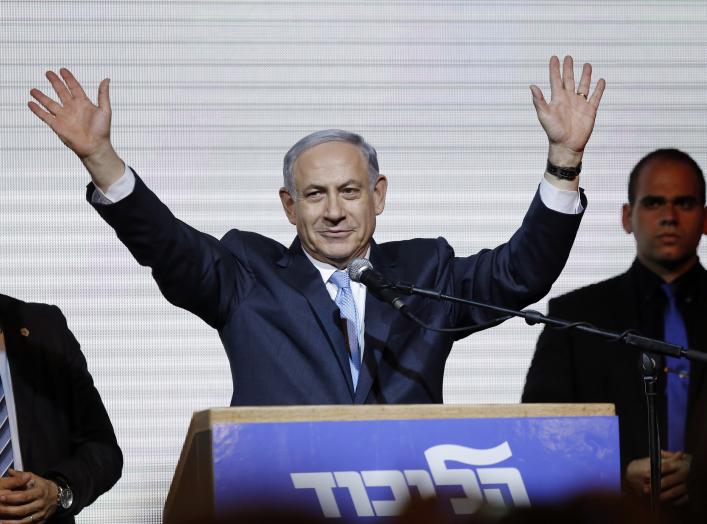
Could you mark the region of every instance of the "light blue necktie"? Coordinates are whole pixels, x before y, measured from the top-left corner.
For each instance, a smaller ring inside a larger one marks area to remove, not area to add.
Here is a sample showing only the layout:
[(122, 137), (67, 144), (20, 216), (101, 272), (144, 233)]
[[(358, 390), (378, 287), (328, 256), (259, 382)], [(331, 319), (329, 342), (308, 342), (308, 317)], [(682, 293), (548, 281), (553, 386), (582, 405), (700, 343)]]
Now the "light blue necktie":
[(355, 391), (359, 375), (361, 363), (361, 358), (358, 340), (359, 326), (358, 317), (348, 275), (345, 271), (336, 271), (331, 275), (330, 280), (338, 289), (335, 299), (335, 303), (339, 308), (341, 318), (346, 321), (346, 334), (348, 342), (350, 368), (354, 391)]
[[(666, 387), (668, 424), (668, 443), (667, 450), (672, 451), (684, 450), (686, 417), (687, 412), (690, 363), (687, 359), (665, 356), (665, 363), (667, 370), (667, 383)], [(670, 284), (663, 284), (662, 288), (668, 299), (664, 312), (664, 341), (684, 347), (688, 347), (687, 333), (683, 318), (677, 306), (675, 290)]]
[(3, 477), (7, 476), (8, 470), (14, 466), (14, 461), (12, 448), (10, 424), (4, 390), (1, 378), (0, 381), (0, 476)]

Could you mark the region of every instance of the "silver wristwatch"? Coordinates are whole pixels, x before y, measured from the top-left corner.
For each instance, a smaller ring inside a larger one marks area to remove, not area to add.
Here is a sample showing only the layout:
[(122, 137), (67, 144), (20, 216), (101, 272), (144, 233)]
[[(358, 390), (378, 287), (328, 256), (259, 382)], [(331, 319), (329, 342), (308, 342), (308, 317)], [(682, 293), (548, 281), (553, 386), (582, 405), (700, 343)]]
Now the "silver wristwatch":
[(72, 491), (70, 487), (65, 482), (58, 481), (56, 484), (58, 488), (57, 499), (57, 503), (58, 507), (64, 510), (68, 510), (73, 503), (74, 496)]

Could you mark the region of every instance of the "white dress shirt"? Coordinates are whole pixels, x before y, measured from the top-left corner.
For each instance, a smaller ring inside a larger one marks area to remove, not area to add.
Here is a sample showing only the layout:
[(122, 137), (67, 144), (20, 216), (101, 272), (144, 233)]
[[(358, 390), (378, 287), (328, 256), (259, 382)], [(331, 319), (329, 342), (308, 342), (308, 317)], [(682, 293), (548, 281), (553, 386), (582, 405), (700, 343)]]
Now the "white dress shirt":
[(23, 469), (17, 421), (9, 362), (7, 358), (4, 336), (0, 328), (0, 377), (2, 381), (6, 404), (10, 425), (12, 449), (13, 455), (14, 469), (22, 471)]

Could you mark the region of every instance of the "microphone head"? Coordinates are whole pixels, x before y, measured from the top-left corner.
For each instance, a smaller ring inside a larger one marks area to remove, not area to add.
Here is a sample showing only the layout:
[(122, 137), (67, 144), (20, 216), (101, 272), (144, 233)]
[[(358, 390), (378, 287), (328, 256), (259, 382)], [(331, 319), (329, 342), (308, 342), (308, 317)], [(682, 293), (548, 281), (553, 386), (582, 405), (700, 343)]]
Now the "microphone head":
[(361, 282), (361, 277), (364, 272), (368, 270), (372, 270), (373, 266), (369, 260), (364, 258), (355, 258), (349, 265), (347, 271), (350, 280), (356, 282)]

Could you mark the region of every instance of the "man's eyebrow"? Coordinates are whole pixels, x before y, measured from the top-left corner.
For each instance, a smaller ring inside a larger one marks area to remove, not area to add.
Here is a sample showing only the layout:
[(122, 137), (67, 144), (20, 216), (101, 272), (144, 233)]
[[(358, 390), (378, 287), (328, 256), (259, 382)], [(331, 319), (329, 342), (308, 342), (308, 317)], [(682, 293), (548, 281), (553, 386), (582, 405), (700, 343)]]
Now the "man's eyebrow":
[(344, 187), (353, 185), (359, 187), (363, 185), (358, 180), (354, 179), (350, 179), (337, 186), (340, 188), (344, 188)]
[(700, 200), (696, 196), (692, 195), (681, 195), (674, 198), (673, 197), (673, 201), (696, 201)]
[(644, 195), (640, 200), (641, 202), (650, 201), (654, 201), (652, 202), (659, 201), (664, 202), (667, 200), (666, 197), (658, 195)]
[(699, 201), (698, 197), (691, 195), (679, 195), (669, 199), (667, 197), (660, 195), (646, 195), (640, 199), (640, 202), (666, 202), (669, 200), (674, 202), (679, 201)]
[(323, 189), (325, 186), (319, 184), (313, 183), (308, 184), (308, 185), (301, 189), (302, 192), (313, 189)]

